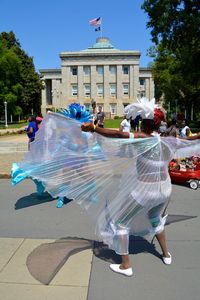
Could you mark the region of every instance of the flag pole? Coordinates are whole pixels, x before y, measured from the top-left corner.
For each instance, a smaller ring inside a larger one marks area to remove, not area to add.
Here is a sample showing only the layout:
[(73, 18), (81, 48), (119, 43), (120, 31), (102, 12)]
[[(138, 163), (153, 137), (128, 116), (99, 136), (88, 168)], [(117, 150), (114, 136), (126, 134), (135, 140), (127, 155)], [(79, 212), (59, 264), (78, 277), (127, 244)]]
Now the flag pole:
[(100, 32), (100, 36), (102, 39), (102, 30), (103, 24), (102, 19), (101, 17), (101, 21)]

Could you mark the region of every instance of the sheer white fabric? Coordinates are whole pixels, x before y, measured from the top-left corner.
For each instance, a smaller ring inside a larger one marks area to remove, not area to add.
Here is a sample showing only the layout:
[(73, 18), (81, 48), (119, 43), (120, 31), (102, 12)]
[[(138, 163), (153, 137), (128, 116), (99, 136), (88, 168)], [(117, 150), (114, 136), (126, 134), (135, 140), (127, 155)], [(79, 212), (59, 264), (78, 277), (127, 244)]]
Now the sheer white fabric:
[(119, 254), (128, 254), (128, 239), (130, 234), (145, 236), (154, 233), (161, 220), (160, 215), (171, 194), (171, 183), (168, 172), (168, 163), (173, 158), (200, 153), (200, 145), (199, 140), (194, 141), (180, 140), (172, 137), (162, 138), (158, 135), (150, 138), (140, 139), (117, 139), (107, 138), (95, 133), (86, 133), (81, 131), (81, 124), (74, 120), (68, 119), (58, 114), (50, 113), (44, 119), (35, 140), (31, 145), (30, 151), (25, 157), (24, 161), (19, 163), (19, 167), (30, 177), (42, 182), (46, 189), (53, 197), (64, 196), (72, 198), (84, 207), (92, 217), (96, 225), (96, 233), (99, 239), (106, 243)]

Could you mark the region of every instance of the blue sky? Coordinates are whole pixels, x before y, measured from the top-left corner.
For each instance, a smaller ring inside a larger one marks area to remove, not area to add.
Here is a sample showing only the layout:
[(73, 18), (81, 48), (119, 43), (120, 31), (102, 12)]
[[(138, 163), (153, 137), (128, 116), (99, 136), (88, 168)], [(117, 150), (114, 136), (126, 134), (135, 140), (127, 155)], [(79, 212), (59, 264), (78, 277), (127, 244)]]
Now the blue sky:
[(93, 0), (23, 0), (1, 0), (0, 11), (0, 32), (4, 31), (8, 32), (12, 30), (15, 34), (24, 50), (33, 58), (36, 69), (59, 68), (60, 64), (59, 53), (63, 51), (77, 51), (85, 49), (94, 44), (96, 39), (99, 35), (89, 23), (89, 20), (101, 16), (103, 24), (102, 31), (103, 36), (109, 37), (113, 45), (117, 48), (123, 50), (139, 50), (141, 53), (140, 66), (147, 66), (151, 59), (146, 54), (147, 50), (152, 43), (149, 29), (146, 29), (147, 15), (141, 8), (142, 0), (101, 0), (97, 1)]

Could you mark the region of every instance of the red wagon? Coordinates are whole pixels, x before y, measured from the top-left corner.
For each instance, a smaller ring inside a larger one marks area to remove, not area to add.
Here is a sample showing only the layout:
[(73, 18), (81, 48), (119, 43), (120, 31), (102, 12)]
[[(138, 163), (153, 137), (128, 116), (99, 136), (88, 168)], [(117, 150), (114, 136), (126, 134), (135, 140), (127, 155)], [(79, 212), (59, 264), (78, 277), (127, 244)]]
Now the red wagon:
[(198, 157), (194, 157), (190, 158), (186, 158), (179, 160), (172, 160), (169, 164), (169, 172), (172, 182), (177, 183), (183, 183), (188, 182), (191, 188), (195, 190), (199, 187), (200, 183), (200, 158)]

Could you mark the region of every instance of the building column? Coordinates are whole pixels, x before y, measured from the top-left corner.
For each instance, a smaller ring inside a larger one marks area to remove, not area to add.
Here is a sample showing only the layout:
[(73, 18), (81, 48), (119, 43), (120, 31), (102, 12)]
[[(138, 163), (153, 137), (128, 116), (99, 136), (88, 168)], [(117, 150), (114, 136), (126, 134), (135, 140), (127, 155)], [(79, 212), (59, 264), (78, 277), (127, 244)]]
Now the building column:
[(90, 80), (91, 86), (91, 97), (92, 99), (96, 99), (97, 95), (97, 89), (96, 74), (96, 65), (92, 65), (91, 68)]
[(152, 78), (150, 78), (150, 99), (154, 98), (155, 96), (155, 91), (154, 82)]
[(110, 97), (110, 93), (109, 78), (109, 67), (108, 65), (104, 65), (104, 81), (103, 79), (104, 85), (104, 101), (107, 101)]
[(150, 100), (150, 85), (149, 78), (146, 78), (145, 81), (145, 97)]
[(78, 66), (78, 103), (79, 101), (82, 105), (83, 104), (85, 96), (84, 93), (84, 86), (83, 77), (84, 79), (83, 74), (83, 66), (81, 65), (82, 66)]
[[(57, 110), (59, 109), (64, 106), (61, 105), (60, 97), (61, 95), (61, 87), (60, 80), (58, 79), (52, 79), (52, 92), (51, 90), (52, 96), (52, 104), (56, 111)], [(64, 108), (66, 107), (66, 103), (64, 107)]]
[(62, 97), (61, 104), (60, 102), (61, 107), (67, 107), (70, 102), (71, 95), (70, 78), (70, 67), (68, 67), (64, 66), (65, 67), (62, 67), (62, 85), (61, 87)]
[(129, 84), (129, 97), (131, 102), (132, 102), (137, 99), (134, 99), (134, 66), (132, 65), (130, 65), (130, 69)]
[(122, 65), (117, 65), (117, 80), (116, 84), (117, 92), (117, 100), (121, 100), (122, 98)]
[(133, 70), (133, 98), (134, 102), (135, 102), (137, 98), (137, 94), (139, 89), (139, 65), (134, 65)]

